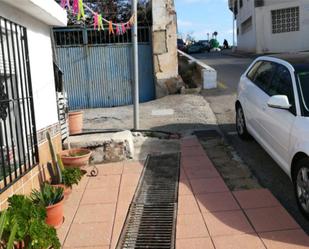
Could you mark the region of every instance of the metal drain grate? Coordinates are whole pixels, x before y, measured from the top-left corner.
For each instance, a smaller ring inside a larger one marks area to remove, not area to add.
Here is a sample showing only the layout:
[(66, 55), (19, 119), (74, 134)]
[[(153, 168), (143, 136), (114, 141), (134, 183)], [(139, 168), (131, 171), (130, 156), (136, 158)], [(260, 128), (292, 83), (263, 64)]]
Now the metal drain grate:
[(180, 154), (173, 154), (153, 156), (148, 156), (145, 167), (132, 202), (120, 237), (116, 249), (143, 249), (147, 248), (152, 249), (175, 249), (175, 233), (177, 205), (179, 173), (180, 165)]

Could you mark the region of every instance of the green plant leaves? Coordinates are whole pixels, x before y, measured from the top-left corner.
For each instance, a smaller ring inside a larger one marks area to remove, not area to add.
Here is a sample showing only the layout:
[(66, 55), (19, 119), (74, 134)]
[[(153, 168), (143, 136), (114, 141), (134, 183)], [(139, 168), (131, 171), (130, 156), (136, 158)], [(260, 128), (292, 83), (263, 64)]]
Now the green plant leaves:
[(72, 187), (72, 185), (77, 184), (78, 184), (81, 179), (83, 175), (81, 169), (77, 168), (66, 168), (62, 171), (63, 183), (68, 187)]
[(42, 186), (41, 191), (39, 191), (35, 189), (32, 192), (30, 197), (33, 202), (37, 204), (42, 205), (45, 207), (46, 207), (59, 203), (63, 198), (63, 188), (59, 187), (55, 187), (46, 183)]
[[(22, 195), (14, 195), (8, 199), (9, 206), (6, 212), (6, 221), (4, 222), (3, 237), (0, 239), (6, 244), (6, 248), (9, 249), (13, 248), (15, 242), (19, 242), (24, 244), (25, 248), (38, 249), (48, 249), (50, 248), (59, 249), (61, 246), (58, 238), (55, 229), (49, 226), (45, 222), (46, 214), (46, 210), (44, 206), (33, 203), (30, 198)], [(1, 231), (2, 217), (1, 215), (0, 222), (0, 229)]]

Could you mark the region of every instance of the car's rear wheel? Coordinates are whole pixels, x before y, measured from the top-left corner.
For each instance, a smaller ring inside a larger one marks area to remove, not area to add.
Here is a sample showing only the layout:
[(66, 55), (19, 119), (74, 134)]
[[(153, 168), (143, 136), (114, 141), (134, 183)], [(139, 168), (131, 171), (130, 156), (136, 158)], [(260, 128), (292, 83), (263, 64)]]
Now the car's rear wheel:
[(250, 136), (247, 130), (245, 118), (243, 110), (240, 104), (238, 104), (236, 108), (236, 129), (239, 137), (242, 139), (246, 140), (250, 138)]
[(309, 219), (309, 158), (305, 158), (298, 161), (295, 169), (293, 177), (294, 189), (296, 197), (297, 203), (301, 211), (306, 218)]

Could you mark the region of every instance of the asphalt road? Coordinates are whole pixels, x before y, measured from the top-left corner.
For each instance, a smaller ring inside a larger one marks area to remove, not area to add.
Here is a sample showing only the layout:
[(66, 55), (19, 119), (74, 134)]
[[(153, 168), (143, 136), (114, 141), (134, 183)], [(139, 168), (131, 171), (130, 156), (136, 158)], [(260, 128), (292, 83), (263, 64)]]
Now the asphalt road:
[(276, 197), (307, 233), (309, 235), (309, 221), (305, 219), (299, 211), (294, 196), (293, 187), (289, 178), (281, 169), (261, 147), (256, 141), (243, 141), (238, 138), (235, 128), (235, 113), (234, 106), (238, 82), (241, 75), (255, 58), (236, 57), (230, 55), (226, 55), (219, 53), (204, 53), (192, 55), (217, 70), (219, 85), (218, 89), (204, 91), (203, 94), (209, 103), (217, 118), (219, 125), (227, 140), (236, 150), (258, 180), (261, 186), (268, 188)]

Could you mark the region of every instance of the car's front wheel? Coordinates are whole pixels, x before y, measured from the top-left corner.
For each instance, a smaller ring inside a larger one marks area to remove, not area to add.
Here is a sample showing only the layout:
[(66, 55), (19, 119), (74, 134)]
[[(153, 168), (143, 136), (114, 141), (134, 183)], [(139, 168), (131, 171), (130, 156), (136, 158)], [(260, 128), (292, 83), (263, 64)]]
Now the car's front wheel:
[(293, 179), (294, 187), (297, 203), (301, 211), (306, 218), (309, 219), (309, 158), (305, 158), (298, 161), (294, 173)]
[(250, 136), (247, 130), (245, 118), (243, 110), (240, 104), (238, 104), (236, 108), (236, 129), (239, 137), (242, 139), (246, 140), (250, 138)]

